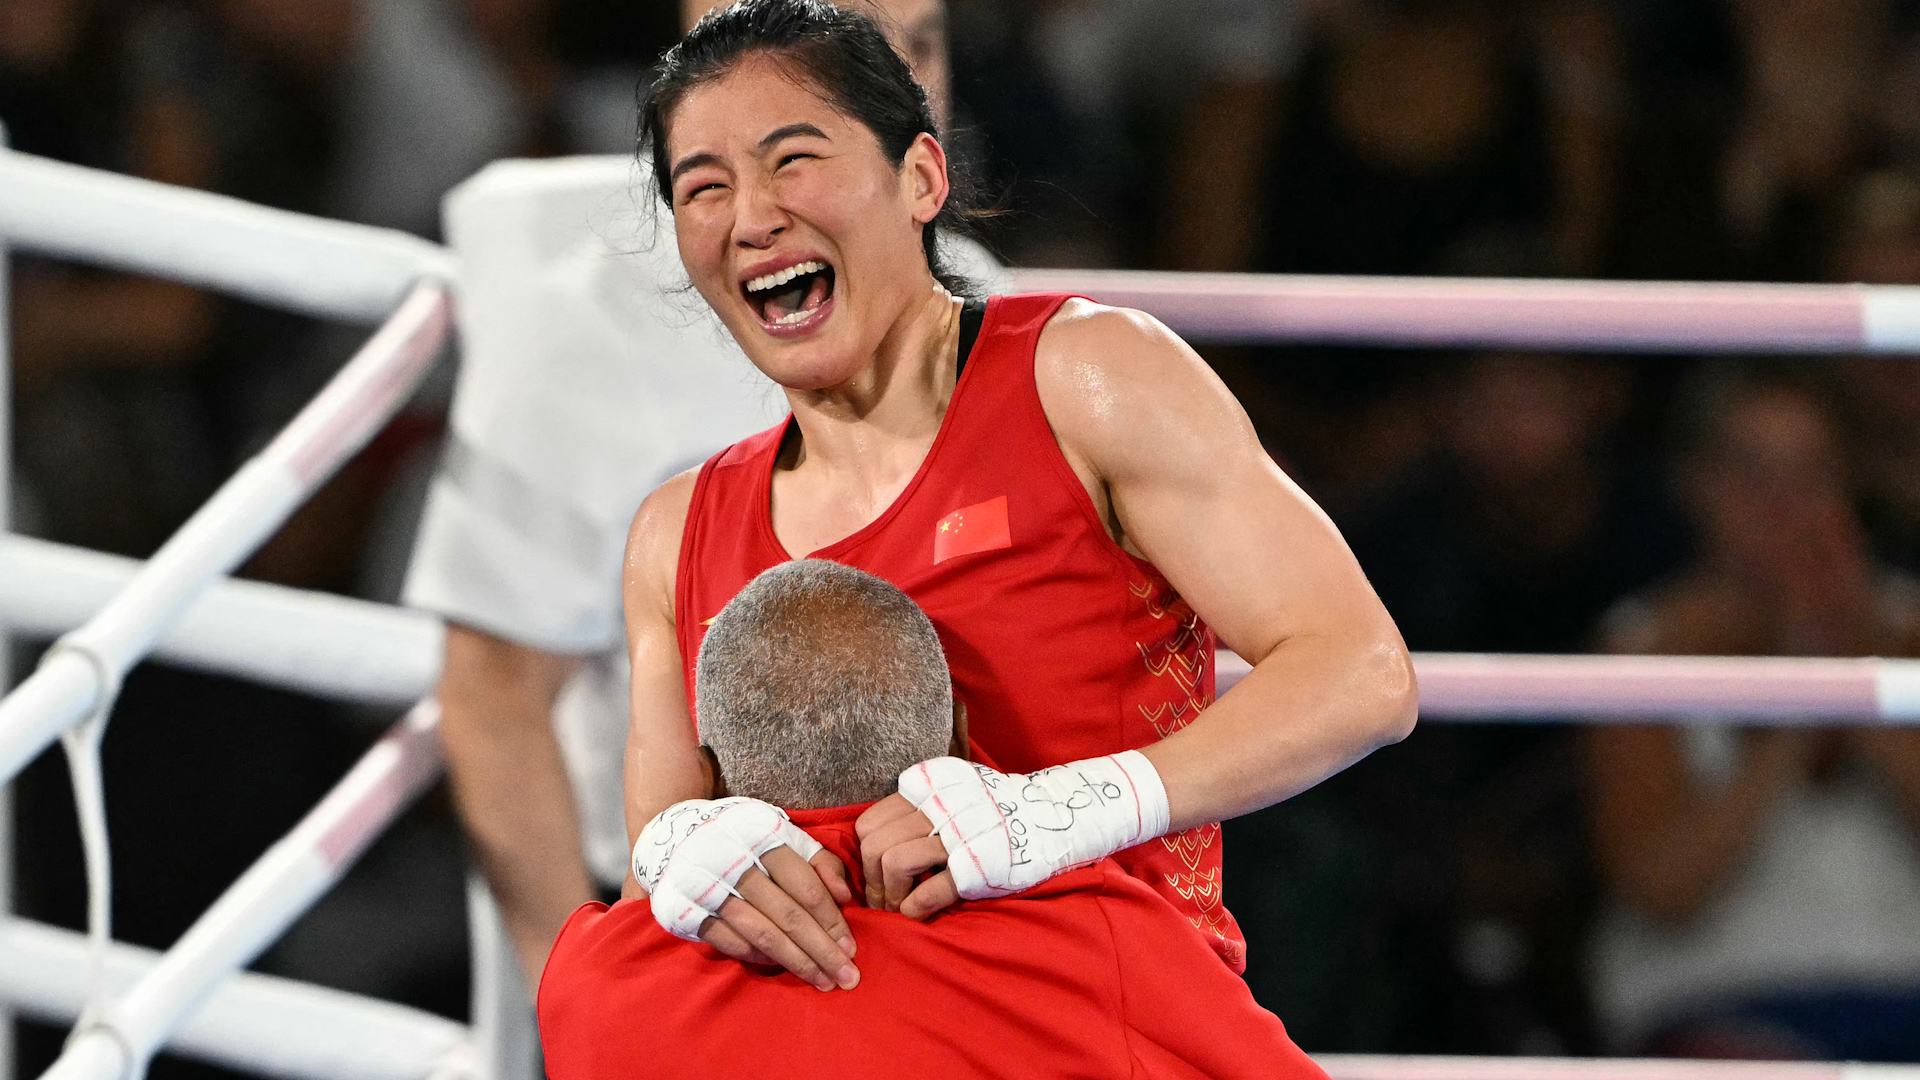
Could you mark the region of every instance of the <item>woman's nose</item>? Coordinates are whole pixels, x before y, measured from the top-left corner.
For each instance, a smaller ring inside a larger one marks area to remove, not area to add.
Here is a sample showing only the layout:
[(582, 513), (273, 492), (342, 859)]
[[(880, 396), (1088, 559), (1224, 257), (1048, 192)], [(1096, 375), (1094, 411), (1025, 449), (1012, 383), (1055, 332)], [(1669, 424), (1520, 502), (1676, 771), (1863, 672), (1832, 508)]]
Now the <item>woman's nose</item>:
[(764, 189), (750, 189), (739, 192), (736, 203), (735, 240), (740, 246), (757, 249), (770, 248), (790, 224), (788, 217)]

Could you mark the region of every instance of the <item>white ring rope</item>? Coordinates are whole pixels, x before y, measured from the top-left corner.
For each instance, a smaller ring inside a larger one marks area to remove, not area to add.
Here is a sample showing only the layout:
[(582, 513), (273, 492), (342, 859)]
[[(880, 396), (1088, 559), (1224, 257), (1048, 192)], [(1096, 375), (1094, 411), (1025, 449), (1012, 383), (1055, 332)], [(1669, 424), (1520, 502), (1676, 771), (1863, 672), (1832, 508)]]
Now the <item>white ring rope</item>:
[(1182, 334), (1200, 341), (1252, 343), (1321, 343), (1413, 347), (1534, 348), (1629, 352), (1920, 353), (1920, 287), (1895, 286), (1428, 278), (1018, 269), (1008, 272), (1020, 290), (1080, 292), (1100, 302), (1148, 311)]
[(308, 314), (372, 323), (384, 321), (418, 281), (452, 279), (455, 262), (445, 248), (405, 233), (268, 208), (235, 199), (0, 149), (0, 235), (21, 248), (214, 288)]
[[(440, 619), (424, 611), (252, 581), (221, 578), (206, 590), (156, 643), (149, 658), (338, 699), (405, 706), (427, 694), (438, 679), (445, 633)], [(25, 537), (0, 535), (0, 612), (5, 612), (8, 632), (29, 638), (53, 638), (73, 630), (98, 614), (141, 568), (138, 560)]]

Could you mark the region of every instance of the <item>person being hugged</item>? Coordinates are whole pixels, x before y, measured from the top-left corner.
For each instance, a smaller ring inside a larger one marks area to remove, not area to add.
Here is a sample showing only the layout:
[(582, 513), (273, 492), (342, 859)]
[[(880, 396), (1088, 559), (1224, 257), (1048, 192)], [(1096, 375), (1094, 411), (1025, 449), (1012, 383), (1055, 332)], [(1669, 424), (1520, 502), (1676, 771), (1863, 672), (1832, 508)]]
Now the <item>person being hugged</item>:
[[(647, 895), (663, 927), (745, 961), (777, 963), (824, 991), (857, 985), (856, 946), (839, 906), (853, 901), (844, 866), (763, 802), (720, 800), (693, 723), (693, 668), (706, 625), (760, 571), (800, 556), (834, 560), (886, 578), (920, 604), (940, 633), (977, 759), (938, 758), (913, 766), (858, 822), (867, 903), (924, 919), (959, 901), (1012, 894), (1109, 855), (1173, 904), (1231, 967), (1244, 968), (1244, 941), (1223, 905), (1219, 821), (1289, 798), (1411, 730), (1417, 706), (1413, 671), (1401, 637), (1330, 520), (1266, 456), (1242, 408), (1187, 344), (1149, 316), (1063, 295), (1003, 296), (981, 304), (945, 271), (936, 231), (965, 224), (926, 94), (868, 18), (816, 0), (744, 0), (708, 14), (660, 63), (642, 106), (643, 141), (690, 280), (756, 366), (785, 390), (791, 417), (661, 486), (642, 504), (630, 533), (624, 594), (634, 678), (625, 797), (635, 853), (629, 896)], [(1214, 701), (1215, 634), (1254, 666), (1240, 684)]]

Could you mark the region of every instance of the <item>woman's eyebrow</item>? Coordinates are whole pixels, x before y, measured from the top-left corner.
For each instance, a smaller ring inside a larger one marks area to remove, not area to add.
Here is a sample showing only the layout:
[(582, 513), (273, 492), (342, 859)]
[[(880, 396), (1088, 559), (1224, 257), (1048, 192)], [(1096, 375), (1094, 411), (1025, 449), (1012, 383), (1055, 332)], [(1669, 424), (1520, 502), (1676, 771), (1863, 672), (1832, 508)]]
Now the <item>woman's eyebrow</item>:
[(670, 173), (669, 184), (676, 182), (680, 176), (692, 169), (707, 165), (720, 165), (720, 158), (714, 153), (699, 153), (691, 155), (674, 165)]
[(770, 148), (777, 143), (789, 137), (801, 135), (806, 135), (825, 139), (829, 138), (821, 130), (811, 123), (799, 122), (779, 127), (767, 135), (759, 142), (759, 149), (763, 151)]
[[(796, 136), (811, 136), (828, 140), (827, 135), (816, 126), (805, 121), (779, 127), (761, 139), (757, 147), (763, 152), (786, 138)], [(669, 176), (669, 184), (689, 170), (707, 165), (717, 165), (721, 163), (718, 155), (711, 153), (700, 153), (691, 155), (674, 165)]]

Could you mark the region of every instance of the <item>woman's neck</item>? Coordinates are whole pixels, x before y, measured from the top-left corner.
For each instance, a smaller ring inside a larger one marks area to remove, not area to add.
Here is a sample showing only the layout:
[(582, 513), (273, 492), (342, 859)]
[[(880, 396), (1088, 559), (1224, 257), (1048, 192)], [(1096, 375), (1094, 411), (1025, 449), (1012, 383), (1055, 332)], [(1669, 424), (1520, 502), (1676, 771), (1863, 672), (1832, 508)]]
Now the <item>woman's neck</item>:
[(960, 303), (937, 285), (906, 310), (882, 340), (871, 362), (845, 383), (818, 390), (785, 390), (800, 433), (799, 445), (781, 454), (785, 468), (818, 467), (859, 476), (870, 473), (883, 484), (887, 473), (897, 471), (896, 454), (902, 450), (927, 447), (938, 432), (956, 383)]

